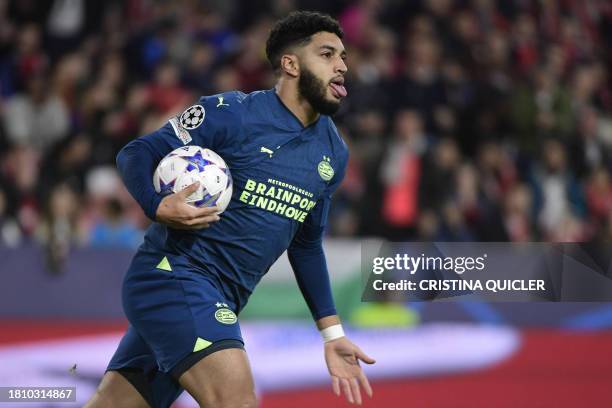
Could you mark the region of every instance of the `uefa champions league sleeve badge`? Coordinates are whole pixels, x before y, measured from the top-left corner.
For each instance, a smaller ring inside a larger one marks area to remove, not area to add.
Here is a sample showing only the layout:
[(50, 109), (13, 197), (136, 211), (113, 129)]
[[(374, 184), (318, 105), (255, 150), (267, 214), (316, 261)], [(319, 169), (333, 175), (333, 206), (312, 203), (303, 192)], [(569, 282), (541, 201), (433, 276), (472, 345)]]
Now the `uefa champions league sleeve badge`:
[(188, 130), (192, 130), (197, 128), (203, 123), (205, 116), (205, 110), (203, 106), (198, 104), (199, 105), (193, 105), (185, 110), (179, 117), (179, 123), (181, 127)]

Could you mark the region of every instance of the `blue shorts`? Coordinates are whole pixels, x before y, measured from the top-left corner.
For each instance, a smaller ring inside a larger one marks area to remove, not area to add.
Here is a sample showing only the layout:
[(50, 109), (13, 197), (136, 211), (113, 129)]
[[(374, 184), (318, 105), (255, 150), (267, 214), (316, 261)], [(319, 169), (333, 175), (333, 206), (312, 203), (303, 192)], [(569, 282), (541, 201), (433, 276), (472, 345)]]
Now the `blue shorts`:
[[(130, 326), (108, 366), (108, 370), (135, 369), (142, 370), (151, 381), (156, 378), (177, 380), (181, 374), (203, 357), (215, 351), (227, 348), (243, 348), (243, 342), (234, 304), (225, 298), (213, 279), (195, 270), (183, 256), (140, 251), (135, 256), (124, 279), (122, 291), (123, 308), (129, 321)], [(168, 384), (164, 386), (169, 391), (173, 388)]]

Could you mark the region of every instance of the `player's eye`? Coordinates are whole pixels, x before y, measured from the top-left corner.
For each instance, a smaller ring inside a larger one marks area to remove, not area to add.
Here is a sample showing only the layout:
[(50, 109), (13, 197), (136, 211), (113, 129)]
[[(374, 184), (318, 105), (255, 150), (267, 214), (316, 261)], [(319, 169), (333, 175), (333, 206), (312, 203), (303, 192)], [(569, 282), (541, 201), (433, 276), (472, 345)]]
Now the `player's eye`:
[(322, 54), (324, 57), (329, 59), (329, 57), (330, 59), (332, 55), (331, 52), (327, 52)]

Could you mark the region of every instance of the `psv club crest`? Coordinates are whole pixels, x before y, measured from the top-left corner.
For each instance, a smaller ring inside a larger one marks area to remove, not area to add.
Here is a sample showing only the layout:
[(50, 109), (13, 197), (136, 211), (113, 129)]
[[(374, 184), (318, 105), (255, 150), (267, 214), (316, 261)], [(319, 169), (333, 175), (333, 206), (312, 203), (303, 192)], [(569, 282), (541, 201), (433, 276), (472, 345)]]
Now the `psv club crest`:
[(334, 170), (332, 166), (330, 164), (330, 158), (326, 156), (323, 156), (323, 160), (319, 163), (317, 169), (320, 176), (325, 182), (329, 181), (333, 178), (334, 174)]

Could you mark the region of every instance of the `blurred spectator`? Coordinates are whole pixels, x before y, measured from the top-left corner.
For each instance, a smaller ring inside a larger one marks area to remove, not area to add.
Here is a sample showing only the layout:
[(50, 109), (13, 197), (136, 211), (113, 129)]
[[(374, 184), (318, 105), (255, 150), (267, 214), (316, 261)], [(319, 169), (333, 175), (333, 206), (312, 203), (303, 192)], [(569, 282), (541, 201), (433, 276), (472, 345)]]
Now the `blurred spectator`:
[(423, 207), (431, 208), (437, 211), (441, 210), (456, 193), (453, 183), (456, 174), (459, 169), (461, 157), (460, 153), (456, 144), (452, 139), (447, 138), (441, 140), (437, 143), (426, 157), (423, 172), (426, 176), (421, 179), (420, 193), (421, 192), (420, 202)]
[(6, 196), (24, 234), (29, 237), (35, 233), (40, 221), (40, 201), (37, 190), (39, 187), (37, 183), (38, 179), (40, 155), (35, 149), (19, 145), (14, 147), (6, 154), (2, 163), (2, 178), (4, 181)]
[(566, 229), (571, 229), (573, 235), (580, 235), (579, 218), (584, 215), (584, 198), (579, 184), (567, 167), (566, 148), (561, 142), (555, 139), (548, 139), (542, 146), (542, 164), (534, 169), (533, 178), (533, 187), (536, 199), (536, 209), (540, 226), (545, 239), (555, 241), (569, 233)]
[(371, 35), (375, 28), (377, 16), (383, 5), (383, 1), (379, 0), (360, 0), (347, 7), (339, 17), (339, 21), (345, 33), (347, 43), (360, 48), (365, 48), (369, 46), (372, 39)]
[(381, 166), (381, 159), (384, 153), (385, 143), (386, 122), (384, 114), (377, 110), (369, 110), (356, 115), (352, 132), (353, 138), (350, 139), (349, 147), (351, 151), (349, 158), (349, 166), (345, 178), (349, 178), (340, 186), (342, 192), (346, 185), (353, 186), (353, 201), (358, 211), (359, 225), (358, 231), (365, 235), (380, 234), (380, 216), (381, 200), (367, 197), (382, 197), (382, 187), (379, 174)]
[(485, 200), (491, 203), (500, 203), (504, 195), (515, 182), (517, 177), (517, 170), (514, 163), (507, 150), (502, 147), (499, 143), (491, 142), (483, 142), (480, 146), (477, 158), (477, 163), (479, 174), (481, 190)]
[(439, 237), (440, 225), (440, 220), (436, 213), (433, 211), (425, 209), (424, 211), (420, 213), (417, 223), (417, 228), (415, 240), (419, 241), (428, 242), (435, 241)]
[(571, 112), (572, 108), (570, 96), (560, 83), (551, 73), (543, 69), (536, 69), (534, 73), (533, 84), (527, 84), (516, 90), (512, 98), (512, 104), (513, 120), (520, 138), (520, 147), (526, 151), (533, 152), (537, 150), (540, 138), (553, 136), (568, 139), (573, 125)]
[(474, 224), (478, 222), (481, 215), (481, 196), (479, 175), (475, 166), (469, 163), (463, 163), (457, 171), (455, 179), (455, 193), (452, 201), (456, 203), (458, 209), (468, 224)]
[(58, 62), (52, 80), (52, 85), (54, 90), (63, 101), (72, 114), (78, 116), (82, 107), (80, 106), (81, 100), (80, 88), (87, 79), (90, 74), (91, 69), (91, 65), (85, 52), (75, 53), (67, 55)]
[(99, 247), (121, 247), (135, 249), (142, 243), (143, 235), (142, 231), (131, 224), (124, 216), (123, 208), (120, 202), (116, 199), (110, 199), (106, 201), (104, 211), (104, 217), (94, 224), (87, 240), (90, 246)]
[(532, 228), (533, 222), (532, 194), (526, 185), (517, 185), (510, 189), (505, 197), (503, 219), (504, 228), (508, 240), (514, 242), (525, 242), (536, 241), (536, 237)]
[(210, 44), (204, 43), (195, 44), (189, 61), (185, 69), (183, 76), (183, 81), (188, 88), (198, 95), (205, 95), (213, 93), (212, 86), (212, 82), (213, 66), (217, 57), (214, 49)]
[(77, 228), (78, 208), (79, 199), (74, 191), (68, 184), (62, 183), (52, 189), (46, 203), (45, 215), (39, 231), (39, 237), (46, 247), (47, 251), (47, 264), (50, 272), (55, 273), (61, 273), (70, 250), (72, 244), (76, 242), (78, 238)]
[(456, 204), (450, 200), (442, 209), (443, 221), (440, 229), (434, 240), (442, 242), (450, 241), (465, 242), (475, 241), (475, 237), (466, 224), (464, 216)]
[(396, 78), (392, 85), (393, 94), (392, 99), (392, 105), (396, 107), (408, 107), (417, 111), (422, 115), (425, 125), (430, 130), (433, 126), (433, 118), (435, 109), (441, 105), (445, 105), (447, 101), (445, 89), (439, 73), (440, 52), (440, 45), (433, 36), (415, 36), (407, 38), (405, 45), (407, 53), (404, 62), (405, 67), (402, 75)]
[[(335, 194), (333, 204), (330, 210), (331, 232), (338, 235), (349, 236), (357, 234), (360, 227), (359, 210), (364, 210), (363, 201), (363, 196), (365, 189), (365, 178), (363, 172), (362, 158), (357, 155), (353, 155), (349, 160), (345, 174), (345, 179)], [(347, 129), (340, 127), (339, 131), (346, 142), (350, 150), (356, 150), (353, 146), (354, 142)]]
[(85, 25), (85, 14), (86, 2), (83, 0), (54, 0), (52, 5), (47, 23), (49, 37), (50, 49), (57, 53), (65, 52), (76, 46), (79, 42), (79, 38)]
[(513, 30), (513, 53), (517, 61), (517, 68), (520, 74), (524, 74), (528, 72), (534, 67), (537, 62), (539, 57), (538, 48), (538, 36), (534, 15), (523, 13), (516, 18)]
[(421, 176), (422, 166), (421, 158), (427, 146), (427, 142), (421, 118), (417, 112), (405, 110), (397, 113), (395, 119), (394, 138), (382, 160), (383, 164), (380, 174), (384, 188), (382, 199), (382, 220), (393, 232), (401, 234), (400, 230), (414, 226), (418, 217), (419, 189), (419, 180)]
[(9, 215), (8, 203), (6, 195), (3, 189), (0, 188), (0, 246), (15, 247), (21, 243), (22, 239), (22, 234), (19, 225), (15, 219)]
[(605, 119), (601, 118), (597, 110), (591, 107), (582, 108), (576, 118), (577, 122), (576, 136), (570, 144), (573, 169), (578, 177), (587, 177), (592, 170), (611, 164), (612, 142), (605, 134)]
[(261, 19), (245, 32), (241, 46), (241, 51), (233, 64), (236, 69), (239, 80), (239, 84), (238, 88), (248, 93), (260, 89), (273, 87), (272, 73), (264, 56), (264, 45), (273, 22), (267, 19)]
[(153, 109), (160, 113), (168, 114), (179, 110), (190, 103), (193, 97), (190, 92), (183, 88), (180, 82), (180, 74), (178, 66), (170, 62), (164, 62), (159, 65), (155, 71), (154, 80), (149, 86), (147, 90), (149, 102)]
[(72, 137), (66, 138), (56, 145), (44, 158), (41, 168), (45, 169), (40, 172), (39, 180), (41, 193), (45, 193), (49, 187), (64, 181), (70, 181), (71, 185), (80, 191), (84, 191), (84, 178), (93, 161), (93, 144), (90, 136), (85, 134), (79, 134)]
[(586, 189), (586, 199), (590, 215), (593, 221), (597, 224), (607, 219), (612, 212), (612, 181), (608, 170), (601, 167), (595, 170), (590, 177)]
[(41, 75), (48, 67), (49, 63), (48, 58), (41, 48), (42, 36), (40, 27), (37, 24), (31, 23), (24, 26), (18, 31), (17, 42), (17, 48), (12, 56), (11, 67), (13, 71), (11, 77), (15, 82), (14, 86), (16, 91), (23, 89), (31, 78), (36, 75)]
[(41, 74), (30, 76), (26, 83), (27, 93), (23, 94), (16, 94), (7, 101), (3, 117), (9, 139), (12, 143), (29, 146), (43, 152), (53, 144), (68, 134), (70, 123), (67, 109), (63, 102), (49, 87), (47, 78)]

